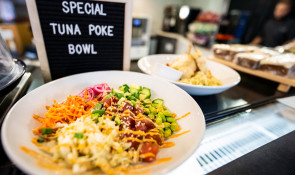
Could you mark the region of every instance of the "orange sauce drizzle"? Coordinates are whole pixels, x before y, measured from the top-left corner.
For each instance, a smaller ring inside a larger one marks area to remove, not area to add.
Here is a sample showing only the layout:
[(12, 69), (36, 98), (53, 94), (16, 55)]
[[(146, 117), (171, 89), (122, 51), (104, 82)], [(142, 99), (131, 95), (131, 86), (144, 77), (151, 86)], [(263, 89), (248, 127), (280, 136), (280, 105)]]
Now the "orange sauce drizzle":
[[(49, 157), (43, 155), (39, 153), (29, 149), (24, 146), (20, 148), (29, 155), (37, 159), (38, 160), (37, 164), (42, 167), (48, 169), (54, 170), (61, 169), (65, 168), (65, 166), (58, 165), (58, 167), (55, 163), (54, 160)], [(139, 171), (136, 170), (138, 169), (145, 168), (170, 161), (173, 157), (168, 157), (166, 158), (159, 158), (157, 159), (153, 162), (148, 164), (140, 165), (136, 165), (125, 170), (121, 171), (125, 174), (145, 174), (149, 172), (149, 170)], [(150, 135), (160, 135), (159, 130), (155, 128), (146, 133), (142, 131), (137, 131), (129, 130), (119, 131), (121, 134), (130, 133), (143, 136)], [(147, 120), (153, 123), (155, 123), (150, 119), (140, 113), (136, 116), (131, 116), (128, 114), (133, 113), (129, 110), (125, 110), (121, 116), (127, 116), (132, 118), (135, 120)], [(137, 138), (133, 137), (127, 137), (123, 139), (129, 140), (136, 141), (140, 143), (145, 141), (157, 143), (157, 141), (151, 138), (152, 139), (145, 139), (141, 140)], [(159, 147), (164, 148), (169, 148), (175, 146), (175, 142), (165, 142)], [(157, 156), (156, 155), (150, 152), (147, 153), (138, 155), (140, 158), (153, 157)], [(37, 138), (33, 138), (32, 141), (35, 145), (44, 149), (49, 149), (49, 148), (42, 145), (37, 142)], [(189, 130), (188, 130), (181, 133), (172, 135), (168, 138), (175, 138), (187, 133), (191, 131)], [(118, 115), (118, 112), (116, 112), (110, 111), (114, 108), (106, 110), (107, 115), (108, 114), (114, 115)], [(188, 113), (176, 119), (177, 120), (183, 119), (184, 118), (191, 114), (189, 111)], [(176, 118), (176, 114), (174, 112), (171, 117)], [(42, 161), (45, 157), (48, 161)], [(107, 116), (103, 115), (106, 117), (111, 118), (111, 116)], [(181, 130), (180, 126), (177, 131)], [(84, 95), (85, 96), (87, 96), (86, 91)], [(39, 119), (39, 116), (37, 116), (36, 119)], [(106, 104), (107, 108), (108, 107), (110, 106)], [(61, 145), (59, 146), (63, 146), (65, 145)]]
[(144, 154), (140, 154), (139, 156), (140, 158), (153, 157), (157, 156), (156, 155), (150, 152)]
[(50, 149), (50, 147), (47, 147), (38, 143), (37, 140), (37, 138), (32, 138), (31, 140), (33, 144), (34, 144), (38, 147), (44, 150), (45, 150), (49, 151)]
[(114, 115), (116, 113), (109, 111), (105, 111), (105, 113), (107, 113), (111, 115)]
[(180, 119), (184, 118), (190, 114), (191, 114), (189, 111), (188, 113), (179, 118), (175, 119), (177, 120), (181, 120)]
[(191, 131), (189, 130), (183, 132), (182, 133), (176, 134), (175, 134), (169, 137), (170, 138), (175, 138), (187, 133)]
[(128, 109), (124, 111), (122, 115), (124, 117), (129, 117), (135, 120), (134, 116), (130, 115), (130, 113), (133, 113)]
[(126, 134), (131, 133), (131, 134), (144, 136), (149, 135), (153, 136), (154, 135), (160, 135), (160, 133), (155, 132), (157, 131), (153, 132), (150, 132), (153, 130), (150, 130), (150, 131), (146, 133), (142, 131), (137, 131), (126, 129), (127, 130), (118, 131), (122, 134)]
[(138, 135), (145, 135), (146, 133), (142, 131), (138, 130), (140, 131), (128, 130), (130, 129), (126, 129), (118, 132), (121, 134), (126, 134), (130, 133)]
[(144, 115), (140, 113), (136, 116), (137, 121), (138, 120), (147, 120), (153, 123), (155, 123), (150, 119), (148, 118)]
[(122, 172), (126, 175), (137, 175), (141, 174), (139, 175), (149, 174), (150, 172), (150, 170), (146, 170), (138, 171), (139, 170), (133, 171), (133, 172), (129, 170), (130, 171), (124, 171)]
[(157, 141), (153, 139), (143, 139), (142, 142), (153, 142), (157, 144)]
[(20, 149), (30, 156), (36, 159), (37, 161), (37, 165), (46, 169), (53, 170), (60, 170), (64, 168), (65, 168), (65, 166), (59, 165), (53, 162), (55, 161), (49, 157), (46, 156), (35, 151), (24, 146), (21, 146)]
[(142, 116), (140, 117), (135, 119), (138, 120), (147, 120), (153, 123), (154, 123), (152, 120), (144, 116), (145, 117)]
[(65, 144), (60, 144), (54, 147), (57, 147), (55, 148), (66, 147), (70, 147), (71, 145), (67, 143), (63, 143)]
[(141, 143), (142, 142), (146, 142), (144, 141), (148, 142), (152, 142), (157, 143), (154, 139), (145, 139), (141, 140), (133, 137), (127, 137), (123, 139), (135, 141)]
[(178, 115), (174, 113), (172, 115), (173, 119), (174, 118)]
[(164, 142), (163, 145), (159, 146), (162, 148), (169, 148), (175, 146), (175, 143), (173, 142)]
[[(53, 159), (37, 152), (24, 146), (21, 146), (20, 149), (30, 156), (34, 158), (37, 162), (36, 163), (37, 165), (48, 170), (50, 170), (56, 172), (56, 173), (65, 175), (66, 174), (72, 175), (73, 174), (71, 170), (71, 169), (66, 168), (66, 166), (57, 164)], [(128, 175), (144, 174), (148, 174), (150, 171), (151, 170), (134, 171), (130, 171), (128, 170), (133, 170), (133, 167), (132, 167), (126, 171), (117, 169), (114, 169), (114, 172), (107, 172), (111, 174), (116, 174), (116, 172), (120, 174), (122, 173)], [(85, 172), (81, 173), (84, 175), (105, 174), (97, 171), (92, 171), (94, 172)], [(143, 158), (152, 156), (156, 156), (155, 155), (151, 153), (150, 154), (146, 153), (148, 154), (143, 154), (141, 157)]]
[(127, 137), (123, 139), (135, 141), (141, 143), (143, 141), (137, 138), (131, 137)]

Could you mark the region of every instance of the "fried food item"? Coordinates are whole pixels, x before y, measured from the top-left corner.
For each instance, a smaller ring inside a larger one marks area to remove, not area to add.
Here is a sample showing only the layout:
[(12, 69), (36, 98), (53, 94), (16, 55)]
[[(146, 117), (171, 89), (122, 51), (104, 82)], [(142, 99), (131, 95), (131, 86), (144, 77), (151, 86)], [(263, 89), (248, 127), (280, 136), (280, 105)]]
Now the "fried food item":
[(204, 73), (205, 74), (207, 74), (208, 70), (206, 63), (206, 59), (203, 57), (198, 57), (200, 58), (195, 58), (196, 60), (197, 66), (199, 70), (200, 71)]
[[(195, 51), (195, 53), (193, 54), (191, 54), (191, 46), (189, 46), (187, 53), (182, 55), (174, 60), (173, 61), (169, 66), (183, 73), (181, 79), (189, 78), (193, 76), (198, 69), (197, 59), (201, 57), (201, 53), (199, 51)], [(200, 63), (201, 65), (201, 67), (203, 67), (202, 64), (204, 63)]]
[(193, 54), (191, 54), (191, 46), (189, 46), (187, 53), (182, 55), (179, 57), (173, 60), (173, 61), (169, 66), (183, 73), (183, 74), (179, 82), (196, 85), (213, 86), (218, 86), (222, 85), (221, 81), (216, 78), (212, 75), (210, 70), (208, 68), (206, 62), (206, 58), (202, 57), (202, 56), (201, 52), (195, 49)]
[(191, 55), (184, 54), (174, 60), (170, 65), (170, 67), (175, 69), (183, 73), (181, 79), (186, 78), (191, 78), (189, 77), (193, 76), (197, 69), (197, 65), (196, 65), (195, 61)]

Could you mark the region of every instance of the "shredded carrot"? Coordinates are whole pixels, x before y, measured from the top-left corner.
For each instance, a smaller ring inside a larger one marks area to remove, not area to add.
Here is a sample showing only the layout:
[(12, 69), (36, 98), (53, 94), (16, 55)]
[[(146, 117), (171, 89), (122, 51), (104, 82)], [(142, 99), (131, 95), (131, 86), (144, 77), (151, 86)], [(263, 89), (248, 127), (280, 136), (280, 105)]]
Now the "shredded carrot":
[(37, 115), (33, 115), (33, 118), (37, 120), (37, 121), (41, 123), (40, 127), (33, 130), (34, 134), (38, 134), (41, 132), (41, 128), (51, 128), (55, 126), (57, 122), (64, 123), (70, 123), (74, 121), (84, 115), (91, 115), (91, 111), (90, 110), (94, 107), (97, 102), (97, 98), (91, 101), (86, 102), (79, 96), (72, 96), (70, 95), (65, 102), (61, 103), (57, 103), (54, 99), (54, 103), (51, 108), (50, 106), (46, 106), (47, 111), (49, 112), (45, 113), (45, 117), (42, 117)]

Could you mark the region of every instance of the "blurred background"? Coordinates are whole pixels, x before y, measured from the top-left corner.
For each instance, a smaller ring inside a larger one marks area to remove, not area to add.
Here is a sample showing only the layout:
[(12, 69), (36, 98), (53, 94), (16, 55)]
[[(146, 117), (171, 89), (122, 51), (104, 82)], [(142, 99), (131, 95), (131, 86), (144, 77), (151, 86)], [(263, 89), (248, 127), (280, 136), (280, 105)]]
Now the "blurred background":
[[(266, 24), (270, 21), (275, 21), (274, 12), (280, 0), (133, 0), (132, 23), (131, 64), (131, 70), (140, 72), (136, 63), (142, 57), (154, 54), (181, 54), (186, 53), (188, 46), (192, 43), (201, 51), (204, 56), (212, 56), (212, 46), (217, 43), (232, 44), (252, 44), (255, 39), (264, 32)], [(275, 98), (295, 94), (294, 88), (287, 94), (277, 91), (278, 83), (244, 73), (239, 72), (242, 78), (240, 84), (228, 91), (216, 95), (204, 96), (193, 96), (204, 112), (207, 122), (210, 118), (210, 124), (207, 123), (206, 134), (197, 154), (196, 159), (206, 174), (251, 151), (294, 130), (295, 126), (294, 121), (295, 112), (282, 104), (274, 103)], [(29, 19), (25, 0), (0, 0), (0, 32), (13, 57), (25, 61), (27, 71), (18, 85), (8, 96), (0, 96), (0, 116), (5, 116), (13, 103), (23, 95), (44, 84)], [(5, 157), (0, 163), (1, 174), (20, 174), (19, 170), (13, 170), (14, 165)], [(285, 4), (284, 10), (288, 9), (288, 19), (294, 22), (295, 18), (294, 7)], [(294, 45), (289, 51), (295, 53), (295, 38), (289, 37), (288, 40), (293, 41)], [(295, 27), (287, 27), (288, 31), (294, 34)], [(268, 165), (272, 168), (272, 164), (262, 163), (262, 168)], [(262, 42), (255, 42), (261, 46), (267, 46)], [(222, 118), (221, 123), (214, 121), (218, 118)], [(5, 155), (1, 147), (0, 154)], [(294, 4), (295, 0), (288, 0)], [(254, 110), (257, 106), (264, 106)], [(252, 161), (259, 164), (259, 161)], [(277, 45), (267, 47), (276, 47)], [(286, 160), (281, 162), (285, 164)]]
[[(187, 45), (182, 48), (183, 43), (188, 42), (192, 42), (196, 45), (207, 48), (209, 48), (215, 43), (239, 43), (246, 44), (251, 42), (260, 32), (266, 22), (273, 17), (273, 11), (278, 0), (249, 0), (245, 1), (241, 0), (133, 0), (133, 6), (132, 43), (131, 56), (132, 60), (136, 60), (146, 55), (164, 53), (183, 53)], [(37, 59), (37, 56), (32, 33), (30, 26), (25, 0), (0, 0), (0, 31), (8, 46), (13, 56), (20, 58)], [(294, 10), (288, 15), (295, 20)]]

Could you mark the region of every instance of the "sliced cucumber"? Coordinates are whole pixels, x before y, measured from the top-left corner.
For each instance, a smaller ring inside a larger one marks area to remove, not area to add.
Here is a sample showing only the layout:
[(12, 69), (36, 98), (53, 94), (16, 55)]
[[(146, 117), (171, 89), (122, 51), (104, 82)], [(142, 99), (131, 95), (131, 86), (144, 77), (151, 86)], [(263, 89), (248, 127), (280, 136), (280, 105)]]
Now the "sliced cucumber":
[(130, 84), (130, 89), (129, 90), (132, 95), (136, 95), (138, 99), (139, 90), (140, 92), (142, 88), (142, 87), (138, 85), (132, 84), (131, 86)]
[(154, 104), (158, 104), (163, 106), (164, 104), (164, 100), (160, 99), (156, 99), (151, 102)]
[(151, 92), (149, 88), (143, 87), (139, 94), (139, 98), (140, 100), (144, 100), (150, 98), (151, 96)]

